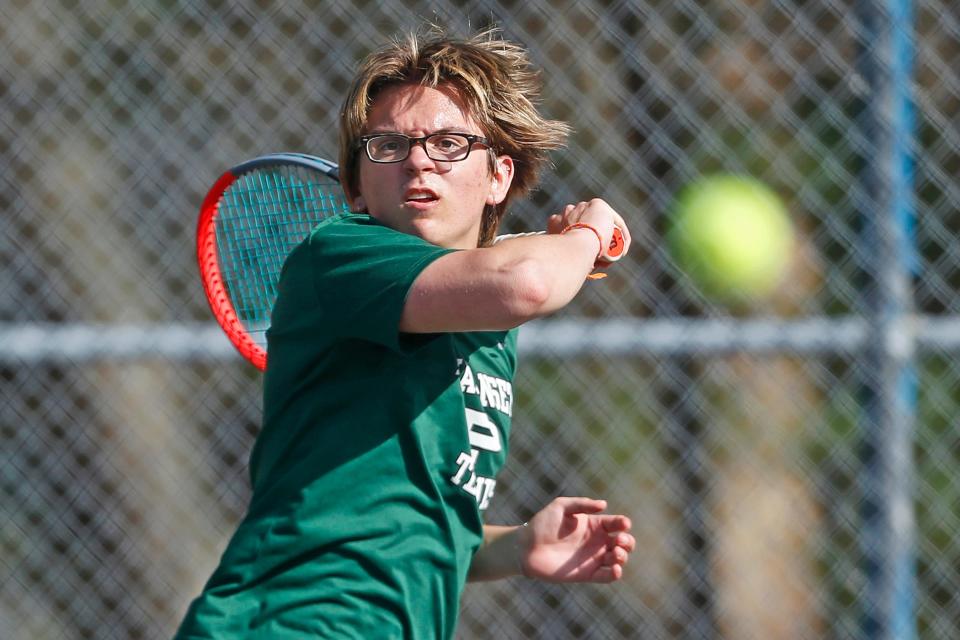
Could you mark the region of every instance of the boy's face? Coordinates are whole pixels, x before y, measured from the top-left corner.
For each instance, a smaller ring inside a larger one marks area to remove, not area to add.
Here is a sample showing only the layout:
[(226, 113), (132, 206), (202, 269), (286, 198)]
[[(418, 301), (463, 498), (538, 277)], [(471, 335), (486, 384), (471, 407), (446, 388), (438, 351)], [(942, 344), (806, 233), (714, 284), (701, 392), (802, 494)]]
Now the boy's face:
[[(490, 172), (487, 148), (477, 143), (466, 159), (452, 163), (429, 159), (421, 145), (412, 145), (408, 157), (400, 162), (381, 164), (370, 161), (365, 152), (360, 150), (358, 192), (353, 207), (368, 213), (391, 228), (420, 237), (439, 246), (464, 249), (476, 247), (484, 206), (500, 203), (506, 197), (513, 175), (513, 161), (507, 156), (498, 157), (496, 171)], [(436, 89), (414, 85), (398, 85), (384, 89), (375, 100), (369, 114), (366, 134), (399, 133), (411, 137), (419, 137), (441, 132), (484, 135), (454, 91), (445, 87)]]

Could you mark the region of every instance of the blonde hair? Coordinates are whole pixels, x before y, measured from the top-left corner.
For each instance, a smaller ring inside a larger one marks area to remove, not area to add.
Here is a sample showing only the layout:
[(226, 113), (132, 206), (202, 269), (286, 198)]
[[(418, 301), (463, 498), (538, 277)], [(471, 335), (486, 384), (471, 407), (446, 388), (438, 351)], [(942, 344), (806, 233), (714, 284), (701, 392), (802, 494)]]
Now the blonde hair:
[(509, 202), (515, 197), (526, 195), (537, 183), (540, 170), (547, 161), (549, 151), (563, 146), (571, 128), (566, 123), (545, 119), (538, 111), (541, 87), (539, 72), (533, 68), (523, 47), (500, 38), (498, 29), (487, 30), (464, 39), (449, 37), (436, 27), (424, 36), (412, 32), (403, 40), (398, 39), (370, 55), (361, 63), (340, 115), (340, 177), (348, 199), (352, 201), (359, 193), (357, 164), (361, 151), (358, 147), (358, 138), (365, 134), (370, 110), (379, 93), (388, 87), (403, 84), (416, 84), (433, 88), (451, 86), (466, 105), (470, 115), (491, 142), (491, 171), (497, 155), (509, 155), (514, 163), (514, 176), (509, 192), (502, 203), (485, 208), (477, 246), (486, 246), (492, 242)]

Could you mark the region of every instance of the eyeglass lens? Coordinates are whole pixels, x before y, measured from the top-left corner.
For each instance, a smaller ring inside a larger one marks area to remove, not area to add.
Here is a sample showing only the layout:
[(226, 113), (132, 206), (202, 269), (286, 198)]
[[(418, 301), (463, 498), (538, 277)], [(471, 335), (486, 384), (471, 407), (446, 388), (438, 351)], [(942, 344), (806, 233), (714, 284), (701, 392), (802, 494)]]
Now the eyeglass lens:
[(418, 143), (422, 144), (429, 158), (442, 161), (455, 161), (464, 159), (469, 153), (471, 146), (470, 140), (463, 135), (446, 133), (440, 133), (421, 138), (411, 138), (398, 134), (386, 134), (370, 138), (366, 146), (368, 154), (373, 161), (382, 162), (395, 162), (403, 160), (409, 155), (412, 143)]

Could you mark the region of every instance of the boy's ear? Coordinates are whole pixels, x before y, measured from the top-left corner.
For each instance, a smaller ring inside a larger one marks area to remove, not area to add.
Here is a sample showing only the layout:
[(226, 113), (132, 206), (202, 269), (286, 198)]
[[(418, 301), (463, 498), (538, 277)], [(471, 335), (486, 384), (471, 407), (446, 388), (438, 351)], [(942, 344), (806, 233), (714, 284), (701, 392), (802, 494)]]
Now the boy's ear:
[(510, 156), (503, 155), (496, 158), (494, 170), (491, 176), (491, 187), (486, 202), (489, 205), (497, 205), (504, 201), (509, 191), (514, 174), (514, 163)]

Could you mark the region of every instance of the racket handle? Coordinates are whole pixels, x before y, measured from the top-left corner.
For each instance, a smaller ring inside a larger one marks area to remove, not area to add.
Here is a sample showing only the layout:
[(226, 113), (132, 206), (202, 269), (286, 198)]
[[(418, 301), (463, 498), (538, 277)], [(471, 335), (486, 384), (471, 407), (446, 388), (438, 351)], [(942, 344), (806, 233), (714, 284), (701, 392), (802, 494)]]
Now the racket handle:
[(623, 255), (625, 247), (625, 241), (621, 230), (618, 226), (614, 228), (610, 244), (608, 248), (602, 252), (600, 260), (603, 262), (611, 263), (620, 259)]
[[(600, 261), (610, 263), (617, 261), (622, 257), (625, 247), (625, 241), (622, 232), (619, 227), (615, 227), (608, 249), (601, 254)], [(494, 239), (494, 244), (498, 243), (504, 240), (521, 237), (540, 235), (544, 235), (545, 231), (537, 231), (535, 232), (530, 232), (500, 235)]]

